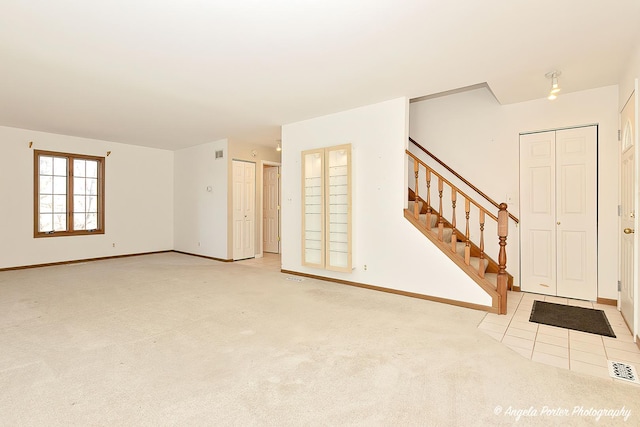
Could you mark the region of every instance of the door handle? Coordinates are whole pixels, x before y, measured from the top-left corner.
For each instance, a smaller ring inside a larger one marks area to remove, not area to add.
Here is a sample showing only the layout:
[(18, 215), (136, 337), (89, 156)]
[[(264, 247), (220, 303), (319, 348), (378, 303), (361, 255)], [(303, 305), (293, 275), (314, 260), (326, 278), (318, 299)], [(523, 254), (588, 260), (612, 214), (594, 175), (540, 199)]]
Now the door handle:
[(630, 228), (626, 228), (622, 231), (626, 234), (632, 234), (636, 231), (634, 229)]

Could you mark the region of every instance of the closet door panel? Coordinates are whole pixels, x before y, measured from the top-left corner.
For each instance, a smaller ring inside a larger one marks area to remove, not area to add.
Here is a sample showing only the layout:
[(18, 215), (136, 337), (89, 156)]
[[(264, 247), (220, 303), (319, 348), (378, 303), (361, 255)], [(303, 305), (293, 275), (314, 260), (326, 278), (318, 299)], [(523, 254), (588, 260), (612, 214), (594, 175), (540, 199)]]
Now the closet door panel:
[(556, 294), (556, 261), (555, 192), (555, 132), (545, 132), (520, 136), (520, 160), (521, 182), (520, 198), (521, 202), (520, 210), (522, 219), (521, 228), (521, 287), (523, 291), (548, 294)]
[(557, 179), (557, 231), (558, 235), (557, 286), (557, 295), (573, 298), (591, 300), (597, 300), (597, 175), (597, 135), (595, 126), (556, 131), (557, 161), (556, 169)]

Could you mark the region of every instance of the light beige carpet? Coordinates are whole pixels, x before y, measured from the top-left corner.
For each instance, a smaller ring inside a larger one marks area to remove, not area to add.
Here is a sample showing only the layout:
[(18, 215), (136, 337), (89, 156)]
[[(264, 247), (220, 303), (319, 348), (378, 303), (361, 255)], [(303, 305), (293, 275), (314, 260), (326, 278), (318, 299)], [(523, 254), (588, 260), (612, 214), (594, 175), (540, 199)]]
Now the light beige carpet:
[[(640, 388), (587, 376), (526, 360), (476, 329), (484, 313), (445, 305), (314, 280), (292, 281), (284, 274), (237, 263), (221, 263), (174, 253), (170, 253), (0, 273), (0, 426), (17, 426), (300, 425), (394, 425), (458, 426), (513, 425), (519, 411), (530, 410), (519, 418), (518, 425), (596, 425), (597, 414), (587, 410), (630, 409), (629, 418), (600, 416), (597, 425), (638, 425), (640, 421)], [(553, 416), (540, 413), (545, 409), (583, 410), (582, 415)]]

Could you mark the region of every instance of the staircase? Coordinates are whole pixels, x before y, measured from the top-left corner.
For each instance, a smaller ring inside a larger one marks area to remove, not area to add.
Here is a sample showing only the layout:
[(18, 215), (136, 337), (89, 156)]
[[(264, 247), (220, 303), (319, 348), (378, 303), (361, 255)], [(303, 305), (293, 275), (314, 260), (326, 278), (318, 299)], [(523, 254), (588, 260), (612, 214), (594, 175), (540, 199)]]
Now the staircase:
[[(428, 156), (433, 158), (462, 182), (498, 209), (495, 214), (462, 191), (416, 155), (407, 150), (409, 165), (413, 164), (415, 180), (408, 191), (408, 205), (404, 212), (404, 217), (417, 228), (484, 290), (492, 298), (491, 312), (506, 314), (507, 292), (513, 285), (513, 278), (506, 270), (506, 243), (509, 219), (517, 223), (517, 218), (507, 212), (507, 204), (498, 204), (491, 199), (417, 143), (410, 139), (413, 144)], [(498, 235), (497, 262), (485, 252), (485, 230), (487, 217)], [(458, 199), (464, 203), (464, 211), (460, 208), (456, 211)], [(437, 185), (437, 193), (431, 189), (432, 183)], [(464, 231), (457, 228), (457, 224), (462, 224)], [(448, 204), (448, 209), (442, 208)], [(432, 204), (432, 191), (434, 195)]]

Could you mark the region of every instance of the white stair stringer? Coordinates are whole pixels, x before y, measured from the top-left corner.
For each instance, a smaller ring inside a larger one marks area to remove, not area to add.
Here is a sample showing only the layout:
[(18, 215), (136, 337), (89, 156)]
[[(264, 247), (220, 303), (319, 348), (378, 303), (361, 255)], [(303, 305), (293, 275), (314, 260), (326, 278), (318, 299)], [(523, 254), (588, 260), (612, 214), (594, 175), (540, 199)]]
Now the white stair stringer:
[(405, 210), (405, 217), (455, 263), (491, 297), (492, 301), (492, 307), (487, 307), (487, 311), (498, 313), (499, 309), (500, 296), (497, 291), (497, 274), (485, 272), (489, 264), (489, 260), (484, 258), (484, 278), (479, 273), (478, 268), (480, 264), (480, 258), (471, 256), (469, 260), (469, 266), (465, 261), (465, 252), (466, 246), (465, 242), (456, 242), (455, 251), (451, 250), (451, 238), (453, 234), (453, 229), (445, 226), (442, 231), (443, 233), (442, 241), (438, 239), (439, 228), (437, 225), (438, 215), (434, 213), (431, 214), (431, 227), (425, 227), (426, 223), (426, 214), (420, 214), (416, 219), (412, 208)]

